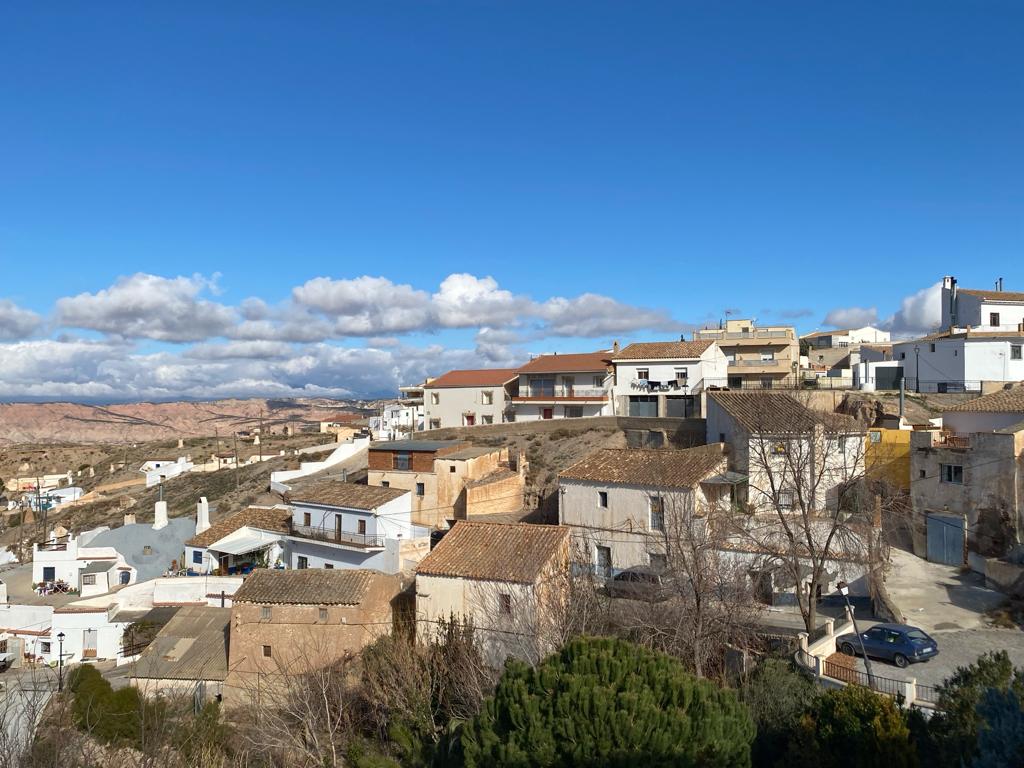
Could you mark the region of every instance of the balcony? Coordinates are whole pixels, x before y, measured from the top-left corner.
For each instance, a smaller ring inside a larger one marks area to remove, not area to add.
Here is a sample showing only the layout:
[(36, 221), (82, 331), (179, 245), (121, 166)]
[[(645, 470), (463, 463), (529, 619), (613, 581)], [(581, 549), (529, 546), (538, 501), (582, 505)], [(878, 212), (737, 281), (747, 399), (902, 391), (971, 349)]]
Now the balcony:
[(749, 339), (754, 340), (772, 339), (787, 340), (796, 340), (791, 331), (786, 331), (753, 329), (749, 332), (727, 332), (723, 330), (711, 329), (696, 331), (696, 338), (702, 340), (738, 340), (740, 341)]
[(58, 539), (53, 539), (36, 544), (37, 551), (66, 551), (68, 547), (68, 537), (62, 537)]
[(785, 361), (777, 359), (771, 359), (767, 360), (759, 359), (741, 359), (737, 360), (729, 361), (729, 367), (754, 367), (770, 369), (782, 368), (784, 363), (787, 368), (791, 365), (791, 361)]
[(604, 388), (571, 386), (571, 387), (560, 386), (549, 387), (529, 386), (521, 389), (518, 395), (513, 396), (512, 400), (521, 402), (530, 401), (599, 401), (606, 400), (608, 396), (608, 390)]
[(297, 525), (289, 521), (288, 535), (300, 538), (318, 541), (366, 550), (384, 548), (384, 536), (342, 531), (331, 528)]
[(940, 436), (937, 445), (952, 449), (959, 449), (966, 450), (971, 448), (971, 434), (944, 432)]

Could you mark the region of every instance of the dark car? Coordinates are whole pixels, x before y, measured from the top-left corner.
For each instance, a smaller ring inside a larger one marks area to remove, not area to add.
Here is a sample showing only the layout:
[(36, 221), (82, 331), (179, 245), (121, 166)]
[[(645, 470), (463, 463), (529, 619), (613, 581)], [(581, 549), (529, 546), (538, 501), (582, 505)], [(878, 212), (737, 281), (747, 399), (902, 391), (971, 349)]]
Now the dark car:
[(666, 577), (657, 571), (650, 568), (636, 567), (623, 570), (607, 582), (605, 588), (609, 597), (634, 599), (650, 602), (657, 602), (668, 598), (669, 592)]
[(899, 624), (879, 624), (862, 633), (860, 639), (853, 633), (843, 635), (837, 638), (837, 648), (845, 654), (852, 655), (862, 654), (861, 641), (868, 656), (890, 661), (902, 668), (911, 663), (925, 661), (939, 654), (937, 642), (921, 629), (912, 626)]

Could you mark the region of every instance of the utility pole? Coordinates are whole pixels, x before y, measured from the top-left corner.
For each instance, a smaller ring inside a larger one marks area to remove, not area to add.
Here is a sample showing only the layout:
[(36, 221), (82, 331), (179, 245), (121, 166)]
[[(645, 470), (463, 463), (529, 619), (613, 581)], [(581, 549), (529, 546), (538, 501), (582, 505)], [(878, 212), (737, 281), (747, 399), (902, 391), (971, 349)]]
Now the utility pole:
[(237, 432), (233, 436), (234, 455), (235, 465), (235, 471), (236, 489), (240, 487), (239, 470), (239, 458), (237, 446)]
[(259, 414), (259, 430), (258, 434), (259, 446), (259, 459), (261, 463), (263, 459), (262, 450), (262, 445), (264, 436), (263, 433), (263, 409), (264, 408), (260, 407)]

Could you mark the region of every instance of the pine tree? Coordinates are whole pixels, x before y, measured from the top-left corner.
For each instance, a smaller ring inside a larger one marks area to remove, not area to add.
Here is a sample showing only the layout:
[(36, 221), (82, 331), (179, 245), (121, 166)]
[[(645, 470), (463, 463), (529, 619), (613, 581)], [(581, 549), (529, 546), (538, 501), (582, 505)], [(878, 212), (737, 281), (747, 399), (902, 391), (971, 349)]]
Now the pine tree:
[(606, 638), (579, 638), (535, 668), (510, 660), (493, 697), (486, 701), (481, 712), (462, 729), (459, 742), (466, 766), (616, 766), (729, 768), (749, 766), (754, 729), (749, 713), (732, 692), (691, 676), (677, 660), (621, 640)]

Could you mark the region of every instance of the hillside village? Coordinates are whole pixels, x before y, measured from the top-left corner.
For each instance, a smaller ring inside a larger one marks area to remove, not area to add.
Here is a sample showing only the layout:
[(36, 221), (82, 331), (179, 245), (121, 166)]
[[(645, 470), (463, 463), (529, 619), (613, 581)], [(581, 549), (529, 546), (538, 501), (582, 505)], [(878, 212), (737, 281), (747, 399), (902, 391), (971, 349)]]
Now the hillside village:
[[(810, 333), (736, 319), (671, 340), (645, 340), (597, 351), (537, 356), (515, 369), (454, 370), (408, 386), (375, 413), (341, 412), (305, 431), (249, 425), (228, 435), (122, 447), (89, 447), (89, 462), (47, 473), (64, 448), (11, 449), (5, 462), (7, 564), (0, 575), (0, 648), (10, 675), (91, 665), (116, 686), (136, 688), (145, 701), (183, 695), (237, 713), (293, 692), (296, 679), (344, 664), (390, 636), (407, 634), (429, 648), (453, 621), (471, 631), (483, 665), (498, 671), (509, 657), (537, 664), (580, 633), (624, 637), (677, 657), (703, 678), (747, 671), (780, 643), (810, 678), (837, 687), (865, 673), (840, 652), (853, 620), (912, 623), (951, 641), (943, 671), (975, 659), (951, 642), (965, 633), (989, 630), (1018, 664), (1024, 661), (1020, 630), (1000, 630), (1024, 595), (1024, 359), (1024, 293), (963, 289), (949, 276), (943, 280), (943, 330), (905, 341), (873, 327)], [(931, 713), (941, 708), (942, 673), (901, 660), (876, 690)], [(951, 594), (952, 609), (931, 595)]]

